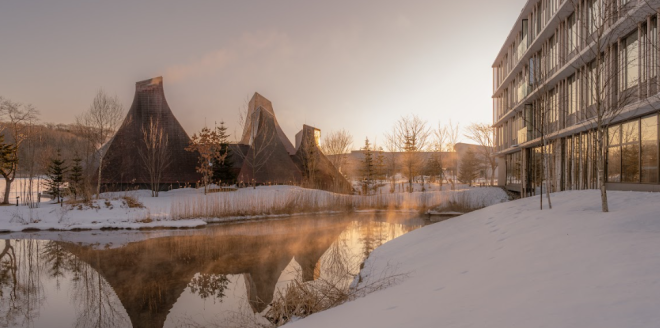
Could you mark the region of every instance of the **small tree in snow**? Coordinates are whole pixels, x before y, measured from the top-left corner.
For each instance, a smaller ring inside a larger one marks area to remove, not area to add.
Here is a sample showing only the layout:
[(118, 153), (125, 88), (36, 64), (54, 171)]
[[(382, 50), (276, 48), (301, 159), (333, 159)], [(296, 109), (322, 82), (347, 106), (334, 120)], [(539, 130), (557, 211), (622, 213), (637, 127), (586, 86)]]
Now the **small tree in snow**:
[(195, 170), (202, 175), (202, 182), (204, 186), (204, 193), (206, 194), (213, 175), (213, 164), (214, 160), (223, 160), (226, 155), (220, 152), (220, 141), (217, 133), (204, 126), (199, 133), (192, 136), (190, 145), (185, 148), (187, 151), (199, 153), (198, 161), (198, 165)]
[(458, 175), (458, 180), (463, 183), (472, 186), (473, 181), (478, 177), (481, 165), (481, 162), (469, 147), (465, 154), (461, 160), (460, 167)]
[(82, 192), (83, 174), (83, 168), (81, 164), (82, 159), (76, 155), (72, 160), (73, 164), (70, 169), (70, 172), (68, 176), (69, 191), (73, 196), (75, 201), (78, 195)]
[(372, 148), (368, 138), (366, 138), (364, 147), (362, 149), (364, 156), (362, 163), (361, 174), (362, 172), (362, 184), (363, 194), (368, 194), (373, 183), (374, 177), (374, 163), (373, 159)]
[(51, 159), (50, 164), (47, 169), (46, 184), (49, 191), (56, 203), (62, 203), (63, 188), (65, 175), (67, 168), (64, 164), (65, 164), (65, 160), (61, 158), (61, 153), (58, 148), (56, 157)]

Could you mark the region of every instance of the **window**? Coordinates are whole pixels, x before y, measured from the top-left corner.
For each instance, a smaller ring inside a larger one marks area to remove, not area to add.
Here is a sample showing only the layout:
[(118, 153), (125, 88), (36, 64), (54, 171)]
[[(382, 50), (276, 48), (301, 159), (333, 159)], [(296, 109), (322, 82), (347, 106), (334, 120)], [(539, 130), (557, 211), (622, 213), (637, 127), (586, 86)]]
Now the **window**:
[(650, 78), (654, 78), (657, 74), (658, 56), (658, 42), (657, 17), (654, 17), (651, 21), (649, 40), (650, 44), (649, 47), (650, 53), (649, 58)]
[(607, 182), (621, 182), (621, 149), (620, 145), (621, 141), (620, 138), (621, 134), (620, 132), (621, 126), (619, 125), (608, 128), (608, 137), (607, 172)]
[(599, 68), (595, 59), (589, 66), (588, 76), (587, 83), (590, 85), (587, 89), (588, 93), (587, 98), (587, 106), (591, 106), (591, 105), (595, 104), (599, 96), (597, 88), (596, 78), (598, 77), (597, 71)]
[(521, 152), (506, 155), (506, 174), (507, 178), (506, 181), (507, 185), (516, 184), (521, 184), (521, 171), (522, 167)]
[(575, 13), (571, 14), (567, 20), (567, 39), (568, 53), (570, 53), (576, 49), (577, 47), (577, 28), (575, 18)]
[(641, 119), (641, 183), (658, 183), (658, 115), (652, 115), (654, 116), (646, 117)]
[(639, 170), (640, 166), (640, 154), (639, 131), (639, 120), (634, 121), (622, 124), (621, 135), (621, 161), (622, 175), (621, 182), (632, 183), (638, 183), (640, 180), (640, 174)]
[(588, 0), (588, 34), (590, 35), (598, 30), (602, 28), (603, 18), (603, 10), (601, 0)]
[(575, 113), (577, 109), (577, 84), (575, 78), (575, 74), (572, 75), (572, 76), (568, 78), (568, 86), (567, 90), (568, 94), (568, 108), (567, 112), (569, 116), (570, 115), (575, 114)]
[(570, 190), (574, 189), (573, 184), (573, 147), (572, 143), (573, 139), (571, 137), (567, 137), (565, 143), (565, 151), (566, 155), (565, 160), (565, 189)]
[(635, 86), (638, 84), (639, 71), (638, 73), (638, 49), (637, 30), (625, 39), (624, 44), (624, 48), (622, 56), (622, 66), (623, 70), (622, 91)]

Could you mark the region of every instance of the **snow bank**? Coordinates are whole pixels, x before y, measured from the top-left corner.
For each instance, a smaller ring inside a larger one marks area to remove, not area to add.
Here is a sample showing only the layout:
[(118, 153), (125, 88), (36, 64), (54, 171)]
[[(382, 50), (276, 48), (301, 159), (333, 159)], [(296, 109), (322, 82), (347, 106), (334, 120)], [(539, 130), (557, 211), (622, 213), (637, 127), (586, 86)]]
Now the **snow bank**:
[(362, 275), (364, 280), (395, 267), (399, 273), (409, 273), (410, 277), (397, 285), (287, 325), (287, 327), (587, 327), (656, 327), (660, 319), (658, 308), (660, 301), (660, 218), (658, 214), (660, 193), (619, 192), (609, 191), (611, 213), (600, 213), (600, 192), (590, 190), (552, 193), (554, 209), (540, 211), (537, 197), (499, 204), (411, 232), (376, 249), (366, 262)]
[(188, 228), (203, 226), (206, 222), (199, 220), (169, 220), (166, 213), (159, 212), (159, 203), (166, 203), (167, 200), (149, 201), (153, 204), (154, 214), (151, 207), (137, 208), (130, 208), (125, 201), (120, 198), (112, 199), (113, 195), (105, 194), (110, 199), (102, 199), (93, 201), (91, 206), (87, 205), (63, 205), (48, 203), (41, 203), (38, 208), (29, 208), (25, 206), (0, 206), (0, 231), (51, 230), (121, 229)]

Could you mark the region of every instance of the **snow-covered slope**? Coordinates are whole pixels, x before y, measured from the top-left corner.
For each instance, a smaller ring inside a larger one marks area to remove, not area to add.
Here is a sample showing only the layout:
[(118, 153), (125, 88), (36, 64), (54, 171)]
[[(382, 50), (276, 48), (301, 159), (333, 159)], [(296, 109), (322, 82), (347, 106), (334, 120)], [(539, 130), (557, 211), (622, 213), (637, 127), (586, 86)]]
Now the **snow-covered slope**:
[(292, 323), (286, 327), (520, 327), (660, 327), (660, 197), (660, 193), (609, 192), (611, 213), (600, 213), (599, 191), (590, 190), (552, 193), (554, 209), (540, 211), (538, 197), (499, 204), (411, 232), (376, 249), (369, 257), (364, 274), (375, 276), (396, 264), (400, 273), (407, 272), (411, 275), (400, 284)]

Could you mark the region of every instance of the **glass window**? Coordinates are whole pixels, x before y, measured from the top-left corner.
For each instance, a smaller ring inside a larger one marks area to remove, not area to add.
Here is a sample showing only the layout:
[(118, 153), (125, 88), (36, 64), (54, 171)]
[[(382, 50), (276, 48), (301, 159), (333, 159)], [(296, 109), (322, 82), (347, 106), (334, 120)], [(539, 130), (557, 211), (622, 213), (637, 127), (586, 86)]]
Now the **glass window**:
[(652, 116), (641, 119), (641, 183), (657, 183), (658, 181), (658, 115), (654, 115)]
[(568, 89), (567, 87), (568, 95), (568, 115), (574, 114), (576, 112), (577, 106), (577, 84), (575, 80), (575, 74), (573, 74), (568, 80)]
[(581, 171), (582, 175), (581, 176), (581, 189), (585, 189), (589, 188), (589, 177), (590, 167), (589, 163), (590, 159), (588, 135), (587, 133), (581, 133), (581, 167), (582, 165)]
[(638, 69), (638, 45), (637, 30), (625, 39), (625, 45), (623, 57), (624, 76), (622, 81), (623, 85), (623, 90), (636, 86), (638, 83), (639, 74)]
[(506, 165), (507, 185), (516, 184), (520, 184), (521, 182), (522, 163), (521, 156), (521, 151), (516, 153), (506, 155)]
[(569, 190), (573, 189), (572, 183), (573, 169), (572, 163), (573, 159), (573, 155), (572, 138), (567, 136), (565, 144), (566, 146), (565, 151), (566, 155), (565, 168), (565, 189)]
[(587, 98), (587, 106), (594, 105), (599, 96), (596, 83), (596, 79), (598, 75), (597, 72), (598, 67), (595, 60), (589, 65), (588, 80), (589, 86), (587, 90), (589, 94)]
[(575, 15), (574, 13), (569, 16), (569, 17), (567, 21), (568, 28), (567, 35), (568, 40), (567, 41), (568, 49), (568, 53), (570, 53), (577, 48), (577, 29), (575, 19)]
[(620, 135), (621, 137), (620, 129), (620, 125), (619, 125), (608, 128), (608, 137), (607, 172), (607, 182), (621, 182), (621, 156)]
[(635, 121), (622, 124), (621, 138), (622, 170), (622, 178), (621, 182), (634, 183), (638, 183), (640, 180), (640, 153), (639, 130), (639, 121), (635, 119)]
[(657, 21), (657, 17), (654, 17), (651, 21), (649, 41), (651, 42), (649, 47), (650, 53), (649, 59), (650, 63), (649, 67), (650, 69), (650, 78), (656, 77), (657, 73), (657, 67), (658, 63), (657, 61), (658, 49), (658, 45), (657, 38), (658, 40)]
[(579, 189), (579, 184), (581, 171), (580, 158), (580, 139), (579, 134), (573, 137), (574, 159), (573, 157), (574, 172), (573, 181), (574, 189)]

